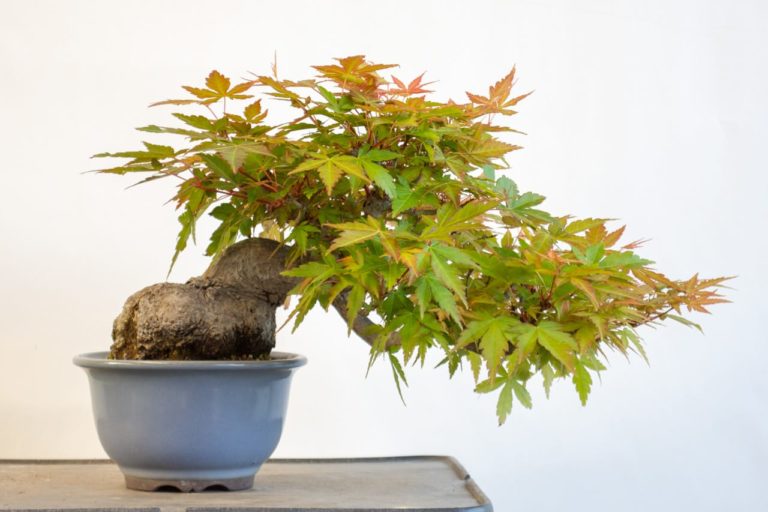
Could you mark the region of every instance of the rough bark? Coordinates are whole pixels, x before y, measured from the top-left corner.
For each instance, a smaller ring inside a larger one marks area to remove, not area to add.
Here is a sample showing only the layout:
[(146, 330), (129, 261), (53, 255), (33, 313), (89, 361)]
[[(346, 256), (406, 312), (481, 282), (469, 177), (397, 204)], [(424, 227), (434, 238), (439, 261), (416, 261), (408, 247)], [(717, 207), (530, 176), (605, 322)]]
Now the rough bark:
[[(116, 359), (209, 360), (256, 359), (267, 357), (275, 344), (275, 311), (285, 300), (287, 293), (301, 280), (282, 276), (288, 250), (272, 240), (253, 238), (233, 244), (201, 276), (190, 279), (187, 283), (158, 283), (145, 288), (128, 297), (121, 313), (114, 321), (110, 357)], [(375, 324), (368, 318), (359, 314), (351, 330), (372, 347), (375, 339), (371, 327)], [(333, 305), (342, 317), (346, 319), (346, 294), (341, 294)], [(396, 334), (385, 343), (387, 348), (400, 343)]]
[(287, 293), (298, 280), (279, 275), (285, 266), (286, 249), (271, 240), (254, 238), (232, 245), (202, 276), (190, 279), (186, 284), (162, 283), (146, 287), (129, 297), (113, 326), (113, 343), (110, 356), (116, 359), (161, 359), (184, 360), (248, 359), (267, 357), (275, 343), (275, 309), (284, 302)]

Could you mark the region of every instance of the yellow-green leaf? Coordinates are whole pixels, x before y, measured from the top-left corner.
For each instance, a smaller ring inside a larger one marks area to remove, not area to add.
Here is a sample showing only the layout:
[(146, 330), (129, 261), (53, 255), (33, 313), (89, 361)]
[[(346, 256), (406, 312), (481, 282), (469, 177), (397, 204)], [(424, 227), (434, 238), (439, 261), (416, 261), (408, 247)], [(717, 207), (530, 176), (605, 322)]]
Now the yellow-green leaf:
[(537, 337), (538, 343), (542, 346), (559, 361), (571, 371), (575, 369), (576, 358), (575, 354), (578, 349), (578, 345), (571, 335), (560, 330), (560, 325), (554, 322), (544, 321), (537, 326)]
[(583, 406), (587, 404), (587, 399), (591, 389), (592, 380), (591, 376), (585, 366), (580, 361), (576, 363), (572, 379), (573, 382), (579, 395), (580, 400)]
[(499, 394), (497, 405), (497, 414), (500, 425), (504, 424), (512, 409), (513, 401), (513, 395), (512, 380), (507, 380)]
[(352, 176), (359, 178), (365, 182), (370, 184), (370, 181), (364, 171), (357, 158), (347, 155), (330, 158), (330, 161), (345, 173)]
[(489, 324), (488, 328), (482, 337), (479, 344), (483, 356), (486, 360), (487, 367), (490, 375), (494, 375), (502, 359), (506, 353), (509, 347), (509, 343), (504, 329), (504, 325), (500, 322), (494, 321)]
[[(326, 188), (328, 195), (331, 195), (333, 188), (338, 181), (342, 174), (341, 169), (333, 164), (331, 161), (327, 161), (318, 167), (318, 173)], [(299, 172), (295, 170), (292, 172)]]
[(329, 248), (330, 251), (343, 247), (360, 243), (374, 237), (380, 233), (380, 228), (371, 225), (366, 223), (356, 222), (350, 223), (330, 224), (330, 226), (341, 231), (340, 235), (337, 237)]

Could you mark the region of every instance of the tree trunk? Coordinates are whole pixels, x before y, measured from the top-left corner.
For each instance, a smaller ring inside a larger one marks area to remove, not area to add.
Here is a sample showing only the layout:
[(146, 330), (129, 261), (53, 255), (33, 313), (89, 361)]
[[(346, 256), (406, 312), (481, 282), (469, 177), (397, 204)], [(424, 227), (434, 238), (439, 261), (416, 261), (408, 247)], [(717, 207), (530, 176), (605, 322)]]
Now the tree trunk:
[(287, 249), (272, 240), (253, 238), (236, 243), (227, 249), (202, 276), (190, 279), (186, 284), (160, 283), (144, 288), (128, 298), (121, 313), (114, 321), (110, 357), (114, 359), (218, 360), (267, 358), (275, 343), (275, 309), (285, 301), (287, 293), (300, 280), (279, 275), (284, 270)]

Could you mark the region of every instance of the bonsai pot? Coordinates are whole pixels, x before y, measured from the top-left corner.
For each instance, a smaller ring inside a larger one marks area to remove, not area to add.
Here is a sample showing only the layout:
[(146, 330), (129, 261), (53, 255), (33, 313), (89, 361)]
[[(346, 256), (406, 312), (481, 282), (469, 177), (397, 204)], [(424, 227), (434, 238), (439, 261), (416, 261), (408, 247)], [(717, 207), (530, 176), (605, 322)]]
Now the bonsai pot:
[(274, 451), (280, 438), (287, 406), (290, 381), (295, 370), (306, 363), (306, 357), (294, 354), (273, 352), (270, 360), (238, 361), (181, 361), (109, 360), (106, 352), (95, 352), (75, 356), (74, 362), (88, 373), (96, 426), (102, 446), (123, 472), (128, 489), (155, 490), (162, 488), (176, 488), (182, 491), (200, 491), (210, 488), (240, 490), (252, 487), (255, 473)]

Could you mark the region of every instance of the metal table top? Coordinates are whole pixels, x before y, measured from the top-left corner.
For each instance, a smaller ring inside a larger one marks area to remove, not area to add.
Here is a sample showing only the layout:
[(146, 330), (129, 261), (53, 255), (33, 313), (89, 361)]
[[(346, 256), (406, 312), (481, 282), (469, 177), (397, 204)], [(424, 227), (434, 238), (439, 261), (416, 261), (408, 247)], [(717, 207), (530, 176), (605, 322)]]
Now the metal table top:
[(34, 511), (185, 512), (333, 512), (492, 512), (492, 505), (458, 462), (449, 457), (437, 456), (403, 457), (339, 459), (273, 459), (267, 462), (256, 475), (254, 487), (248, 491), (226, 492), (207, 491), (201, 493), (145, 492), (126, 489), (119, 469), (111, 461), (45, 461), (11, 460), (0, 461), (0, 511)]

